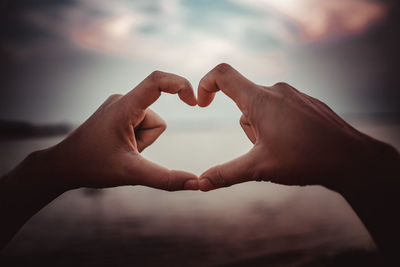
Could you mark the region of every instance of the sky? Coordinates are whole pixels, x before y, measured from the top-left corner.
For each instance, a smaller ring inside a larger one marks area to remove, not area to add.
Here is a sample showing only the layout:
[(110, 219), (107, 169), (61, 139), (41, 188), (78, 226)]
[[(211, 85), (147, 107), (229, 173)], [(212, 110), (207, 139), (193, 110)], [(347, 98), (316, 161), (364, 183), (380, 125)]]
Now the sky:
[[(121, 0), (14, 0), (4, 1), (0, 2), (0, 57), (0, 118), (7, 119), (27, 120), (41, 123), (64, 122), (81, 123), (111, 94), (128, 92), (154, 70), (176, 73), (189, 79), (196, 90), (200, 78), (220, 62), (227, 62), (258, 84), (271, 85), (280, 81), (285, 81), (302, 91), (324, 101), (340, 114), (367, 114), (400, 111), (400, 79), (398, 74), (400, 54), (396, 48), (400, 47), (399, 32), (399, 4), (393, 1), (347, 0), (171, 0), (158, 1), (140, 0), (135, 1)], [(216, 123), (235, 120), (240, 117), (240, 113), (232, 102), (225, 95), (218, 94), (213, 104), (207, 109), (190, 108), (173, 95), (164, 95), (151, 107), (168, 121)]]

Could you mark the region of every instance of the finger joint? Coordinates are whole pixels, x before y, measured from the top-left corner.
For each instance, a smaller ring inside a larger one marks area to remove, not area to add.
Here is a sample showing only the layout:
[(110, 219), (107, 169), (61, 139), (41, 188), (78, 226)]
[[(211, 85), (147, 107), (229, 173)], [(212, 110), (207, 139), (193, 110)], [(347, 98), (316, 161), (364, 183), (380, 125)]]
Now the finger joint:
[(221, 63), (217, 65), (214, 69), (219, 75), (221, 75), (225, 74), (233, 69), (232, 66), (226, 63)]

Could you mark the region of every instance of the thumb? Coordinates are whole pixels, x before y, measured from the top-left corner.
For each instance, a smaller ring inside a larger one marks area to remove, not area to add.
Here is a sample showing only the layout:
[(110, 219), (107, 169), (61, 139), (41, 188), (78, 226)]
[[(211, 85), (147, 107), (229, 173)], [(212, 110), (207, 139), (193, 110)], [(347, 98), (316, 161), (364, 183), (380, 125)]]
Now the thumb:
[(226, 187), (236, 184), (260, 179), (258, 171), (258, 165), (256, 151), (254, 148), (247, 153), (237, 158), (223, 164), (215, 166), (209, 169), (202, 174), (199, 178), (199, 189), (203, 191), (208, 191), (219, 188)]
[(139, 155), (134, 156), (136, 157), (130, 157), (129, 163), (127, 163), (125, 175), (125, 184), (130, 185), (141, 185), (159, 189), (168, 191), (189, 190), (198, 190), (198, 180), (197, 176), (191, 173), (183, 171), (177, 170), (170, 170), (146, 159)]

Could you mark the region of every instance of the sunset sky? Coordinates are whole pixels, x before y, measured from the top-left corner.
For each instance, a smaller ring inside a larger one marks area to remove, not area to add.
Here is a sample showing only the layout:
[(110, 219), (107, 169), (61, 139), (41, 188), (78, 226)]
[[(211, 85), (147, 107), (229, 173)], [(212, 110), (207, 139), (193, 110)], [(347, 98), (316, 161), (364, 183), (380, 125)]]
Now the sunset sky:
[[(359, 113), (400, 112), (399, 74), (399, 41), (398, 4), (394, 1), (344, 0), (329, 1), (325, 0), (170, 0), (160, 1), (96, 0), (16, 1), (0, 1), (1, 15), (0, 42), (1, 64), (0, 118), (26, 120), (37, 122), (56, 122), (63, 121), (79, 123), (89, 116), (110, 94), (127, 92), (154, 70), (171, 72), (187, 77), (195, 88), (203, 75), (220, 62), (229, 63), (258, 84), (271, 85), (279, 81), (289, 82), (295, 87), (324, 101), (339, 113)], [(211, 107), (203, 110), (187, 107), (174, 96), (164, 96), (152, 107), (166, 119), (179, 122), (188, 121), (231, 120), (239, 117), (239, 112), (228, 98), (219, 93)]]

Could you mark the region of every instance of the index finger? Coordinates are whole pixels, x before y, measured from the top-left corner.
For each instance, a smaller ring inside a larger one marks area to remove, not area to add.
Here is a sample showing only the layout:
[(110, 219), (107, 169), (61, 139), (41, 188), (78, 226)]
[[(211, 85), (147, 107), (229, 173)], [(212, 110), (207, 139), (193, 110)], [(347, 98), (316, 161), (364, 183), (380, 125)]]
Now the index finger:
[(203, 77), (199, 84), (198, 91), (198, 105), (202, 107), (208, 106), (212, 101), (217, 91), (221, 90), (237, 104), (239, 108), (243, 112), (246, 107), (251, 96), (254, 95), (257, 85), (250, 81), (229, 65), (230, 64), (223, 63), (218, 65), (212, 70)]
[(188, 80), (180, 76), (174, 74), (158, 71), (154, 71), (144, 80), (137, 86), (127, 94), (124, 97), (136, 107), (144, 110), (156, 101), (160, 96), (161, 92), (165, 92), (169, 93), (174, 94), (178, 93), (180, 99), (189, 105), (194, 106), (197, 104), (197, 101), (193, 91), (193, 88)]

